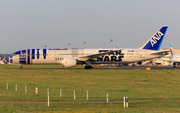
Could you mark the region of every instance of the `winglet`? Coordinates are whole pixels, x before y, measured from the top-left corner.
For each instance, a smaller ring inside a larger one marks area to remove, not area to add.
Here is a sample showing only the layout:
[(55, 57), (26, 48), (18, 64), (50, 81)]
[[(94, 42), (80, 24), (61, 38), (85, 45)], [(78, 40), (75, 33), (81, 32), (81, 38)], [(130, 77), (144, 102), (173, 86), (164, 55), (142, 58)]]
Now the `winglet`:
[(156, 31), (154, 35), (146, 42), (142, 48), (143, 49), (155, 50), (159, 50), (161, 46), (163, 40), (167, 29), (169, 27), (167, 26), (163, 26), (157, 31)]

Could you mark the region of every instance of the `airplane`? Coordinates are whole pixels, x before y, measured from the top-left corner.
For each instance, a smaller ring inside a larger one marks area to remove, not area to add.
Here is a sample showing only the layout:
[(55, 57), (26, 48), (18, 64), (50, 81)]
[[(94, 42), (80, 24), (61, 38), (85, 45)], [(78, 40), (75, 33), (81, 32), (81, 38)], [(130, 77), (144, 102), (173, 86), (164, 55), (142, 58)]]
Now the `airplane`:
[(156, 65), (165, 66), (171, 66), (172, 65), (172, 61), (170, 60), (168, 59), (170, 58), (166, 58), (162, 57), (160, 58), (156, 58), (151, 60), (152, 64)]
[(168, 26), (163, 26), (158, 30), (157, 30), (153, 36), (140, 48), (136, 49), (117, 48), (97, 49), (81, 49), (73, 48), (69, 49), (65, 48), (49, 49), (29, 49), (17, 51), (11, 56), (6, 60), (10, 63), (21, 64), (61, 64), (63, 68), (64, 67), (73, 67), (78, 65), (79, 64), (85, 64), (85, 69), (92, 69), (94, 64), (124, 64), (136, 62), (139, 62), (163, 56), (168, 54), (169, 51), (159, 51), (161, 45), (165, 35)]
[(2, 58), (0, 56), (0, 64), (5, 64), (6, 60), (6, 57), (3, 58), (3, 60), (1, 60)]
[(176, 68), (177, 64), (180, 63), (180, 54), (175, 54), (173, 53), (173, 49), (170, 41), (169, 43), (170, 49), (170, 53), (171, 53), (169, 58), (173, 63), (173, 68)]

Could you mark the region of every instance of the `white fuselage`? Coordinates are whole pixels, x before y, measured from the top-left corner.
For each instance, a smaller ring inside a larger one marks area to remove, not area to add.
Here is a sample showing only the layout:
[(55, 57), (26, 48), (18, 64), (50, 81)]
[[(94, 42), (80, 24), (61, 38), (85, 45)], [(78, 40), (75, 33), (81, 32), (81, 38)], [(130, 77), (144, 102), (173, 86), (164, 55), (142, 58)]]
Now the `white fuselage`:
[[(19, 54), (15, 54), (9, 58), (9, 62), (11, 63), (30, 64), (61, 64), (61, 62), (62, 58), (69, 57), (75, 58), (76, 59), (80, 62), (84, 62), (87, 60), (88, 60), (92, 63), (90, 64), (106, 64), (111, 63), (109, 64), (118, 63), (130, 63), (135, 62), (142, 61), (158, 57), (160, 57), (163, 55), (149, 55), (153, 53), (157, 53), (158, 51), (143, 49), (113, 49), (107, 48), (109, 49), (29, 49), (20, 51)], [(110, 51), (117, 51), (111, 54), (106, 54), (101, 56), (89, 58), (89, 56), (105, 52)], [(87, 55), (87, 59), (86, 57)]]
[(178, 62), (179, 64), (180, 60), (180, 55), (178, 54), (173, 55), (173, 58), (171, 60), (175, 61), (173, 62)]

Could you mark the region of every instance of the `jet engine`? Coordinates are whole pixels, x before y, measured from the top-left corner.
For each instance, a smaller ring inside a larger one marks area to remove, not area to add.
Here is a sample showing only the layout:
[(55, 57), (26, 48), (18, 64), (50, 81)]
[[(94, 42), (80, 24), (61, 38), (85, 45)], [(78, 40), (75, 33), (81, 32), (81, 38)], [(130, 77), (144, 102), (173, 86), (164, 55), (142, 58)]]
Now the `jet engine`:
[(137, 62), (137, 64), (142, 65), (142, 61), (138, 61), (140, 62)]
[(77, 59), (70, 57), (65, 57), (63, 58), (62, 59), (62, 67), (73, 67), (77, 65)]

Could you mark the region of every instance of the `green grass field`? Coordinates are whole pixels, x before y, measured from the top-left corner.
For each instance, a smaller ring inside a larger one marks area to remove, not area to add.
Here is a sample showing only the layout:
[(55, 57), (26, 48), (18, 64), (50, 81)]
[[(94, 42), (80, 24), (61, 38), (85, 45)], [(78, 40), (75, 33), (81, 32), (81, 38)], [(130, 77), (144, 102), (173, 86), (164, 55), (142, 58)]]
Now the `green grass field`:
[[(106, 94), (109, 93), (109, 100), (122, 100), (124, 96), (128, 96), (129, 100), (134, 99), (149, 99), (149, 101), (129, 101), (129, 108), (123, 108), (123, 102), (98, 103), (50, 103), (50, 107), (48, 109), (47, 104), (14, 104), (0, 103), (0, 112), (180, 112), (180, 70), (98, 70), (72, 69), (68, 70), (58, 69), (47, 69), (49, 70), (41, 69), (36, 70), (32, 69), (8, 69), (13, 67), (15, 68), (19, 66), (13, 65), (0, 65), (0, 68), (6, 67), (7, 69), (0, 69), (0, 96), (0, 101), (47, 101), (47, 87), (50, 91), (50, 101), (82, 101), (86, 101), (86, 91), (89, 90), (89, 100), (106, 100)], [(32, 65), (33, 68), (61, 68), (61, 66), (57, 65)], [(38, 95), (35, 94), (35, 87), (38, 87), (39, 91)], [(74, 100), (73, 93), (75, 89), (76, 93), (76, 100)], [(28, 89), (27, 95), (25, 92), (25, 85)], [(62, 88), (62, 95), (61, 99), (59, 92)], [(6, 89), (7, 82), (9, 85), (9, 90)], [(15, 87), (16, 83), (18, 87), (16, 92)], [(26, 65), (26, 68), (30, 68), (30, 65)]]
[[(21, 66), (25, 69), (31, 68), (35, 69), (34, 68), (36, 69), (37, 67), (37, 69), (42, 68), (50, 68), (55, 69), (62, 68), (62, 66), (60, 65), (25, 65), (27, 64)], [(16, 64), (7, 64), (3, 65), (0, 65), (0, 69), (15, 69), (13, 68), (17, 69), (15, 68), (20, 68), (20, 65)], [(83, 68), (84, 70), (84, 66), (79, 66), (75, 67), (71, 67), (74, 68)]]

